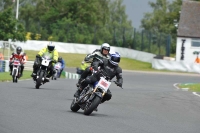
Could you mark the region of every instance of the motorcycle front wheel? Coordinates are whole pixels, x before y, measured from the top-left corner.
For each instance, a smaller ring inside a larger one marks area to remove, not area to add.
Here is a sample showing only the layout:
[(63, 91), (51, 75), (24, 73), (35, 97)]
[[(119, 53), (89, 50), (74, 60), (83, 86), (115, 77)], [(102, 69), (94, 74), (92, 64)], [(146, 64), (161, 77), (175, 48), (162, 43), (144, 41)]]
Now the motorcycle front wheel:
[(17, 75), (16, 77), (17, 71), (15, 68), (13, 71), (12, 79), (13, 77), (13, 83), (16, 82), (16, 84), (18, 80), (17, 79)]
[(70, 108), (73, 112), (77, 112), (80, 108), (80, 107), (76, 102), (76, 98), (74, 98), (71, 104)]
[(97, 96), (96, 95), (94, 99), (93, 99), (91, 103), (87, 103), (85, 109), (84, 108), (84, 113), (85, 115), (89, 115), (97, 108), (101, 101), (101, 98)]
[(44, 75), (44, 72), (42, 70), (39, 75), (39, 78), (36, 79), (36, 87), (35, 85), (36, 89), (40, 89), (38, 88), (40, 87), (42, 83), (42, 79)]

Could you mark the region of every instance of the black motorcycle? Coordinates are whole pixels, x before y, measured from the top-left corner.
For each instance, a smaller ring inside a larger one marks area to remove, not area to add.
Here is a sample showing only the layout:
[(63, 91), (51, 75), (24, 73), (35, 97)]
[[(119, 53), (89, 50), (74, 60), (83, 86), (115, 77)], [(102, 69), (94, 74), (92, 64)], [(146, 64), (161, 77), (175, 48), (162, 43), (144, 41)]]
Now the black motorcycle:
[[(70, 107), (73, 112), (77, 112), (80, 108), (83, 110), (85, 115), (90, 115), (93, 111), (97, 109), (98, 106), (101, 102), (103, 98), (110, 86), (112, 81), (111, 82), (108, 77), (105, 76), (101, 73), (102, 76), (101, 76), (99, 81), (95, 82), (94, 84), (90, 84), (86, 87), (83, 90), (78, 98), (74, 97), (74, 98), (71, 104), (71, 107)], [(114, 82), (116, 83), (116, 81), (113, 81)]]
[(35, 84), (36, 89), (40, 89), (38, 88), (43, 84), (47, 82), (45, 80), (48, 73), (48, 69), (49, 65), (51, 65), (53, 62), (51, 58), (49, 57), (51, 56), (44, 56), (40, 58), (41, 62), (41, 64), (39, 70), (38, 69), (35, 81), (36, 85)]

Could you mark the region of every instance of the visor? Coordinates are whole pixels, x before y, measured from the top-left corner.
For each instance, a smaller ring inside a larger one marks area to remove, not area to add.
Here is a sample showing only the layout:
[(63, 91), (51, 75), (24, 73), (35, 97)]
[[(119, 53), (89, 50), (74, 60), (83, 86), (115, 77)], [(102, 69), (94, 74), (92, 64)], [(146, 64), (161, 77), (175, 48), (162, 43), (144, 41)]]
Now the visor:
[(119, 63), (120, 61), (120, 57), (116, 57), (112, 56), (111, 59), (112, 61), (117, 62)]
[(48, 46), (48, 50), (51, 51), (53, 51), (55, 47), (53, 46)]
[(104, 47), (102, 48), (108, 51), (111, 49), (108, 47)]

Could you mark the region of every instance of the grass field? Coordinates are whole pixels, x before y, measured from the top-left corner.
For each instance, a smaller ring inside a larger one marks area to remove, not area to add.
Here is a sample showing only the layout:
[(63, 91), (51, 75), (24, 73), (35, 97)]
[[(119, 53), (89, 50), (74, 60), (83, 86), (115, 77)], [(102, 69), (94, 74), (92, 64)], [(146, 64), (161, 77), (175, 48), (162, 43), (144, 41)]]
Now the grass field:
[[(11, 77), (10, 72), (3, 72), (1, 73), (0, 74), (0, 81), (4, 82), (2, 81), (8, 81), (12, 80), (12, 75)], [(23, 76), (18, 80), (22, 79), (26, 79), (31, 78), (30, 76), (32, 72), (30, 71), (24, 71), (23, 74)]]
[(195, 84), (189, 83), (191, 84), (181, 84), (180, 83), (179, 88), (189, 88), (190, 91), (196, 92), (200, 92), (200, 84), (198, 83), (193, 83)]
[[(121, 58), (120, 67), (124, 70), (130, 70), (147, 71), (164, 72), (169, 72), (171, 71), (163, 70), (159, 70), (153, 69), (151, 63), (149, 63), (138, 61), (133, 59), (125, 58)], [(59, 57), (60, 56), (64, 59), (66, 63), (66, 67), (79, 67), (81, 63), (86, 55), (87, 54), (83, 54), (65, 53), (59, 53)], [(28, 61), (34, 61), (35, 59), (35, 57), (38, 52), (39, 51), (35, 51), (27, 50), (25, 51), (28, 56)], [(12, 80), (12, 77), (8, 74), (10, 73), (0, 73), (0, 81), (3, 81)], [(23, 76), (22, 79), (25, 79), (30, 78), (31, 72), (29, 71), (25, 71)]]
[[(122, 69), (131, 70), (144, 70), (142, 71), (156, 70), (151, 68), (151, 63), (147, 63), (131, 59), (125, 58), (121, 58), (120, 66)], [(80, 66), (81, 62), (83, 61), (85, 56), (86, 56), (86, 54), (82, 54), (66, 53), (59, 53), (59, 57), (60, 56), (65, 60), (67, 68), (68, 67), (76, 67)], [(26, 50), (25, 52), (26, 52), (28, 56), (28, 60), (32, 60), (31, 61), (35, 60), (35, 57), (38, 52), (39, 51), (30, 51)]]
[[(12, 77), (9, 72), (3, 72), (1, 73), (0, 74), (0, 82), (11, 81), (12, 81)], [(29, 76), (32, 74), (32, 71), (25, 71), (24, 70), (23, 75), (19, 80), (26, 79), (30, 79), (33, 77)], [(61, 78), (64, 78), (65, 76), (64, 71), (61, 76)]]

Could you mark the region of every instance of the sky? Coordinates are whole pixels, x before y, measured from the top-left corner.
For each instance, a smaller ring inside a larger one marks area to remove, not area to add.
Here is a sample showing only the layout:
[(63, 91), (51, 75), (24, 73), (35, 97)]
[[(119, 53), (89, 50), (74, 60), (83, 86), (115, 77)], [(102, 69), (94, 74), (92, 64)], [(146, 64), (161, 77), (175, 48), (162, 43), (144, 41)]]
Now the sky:
[[(149, 1), (154, 2), (156, 2), (156, 0), (124, 0), (123, 4), (126, 6), (126, 13), (128, 16), (129, 20), (133, 21), (132, 22), (132, 26), (135, 28), (139, 28), (141, 24), (141, 21), (144, 16), (144, 14), (148, 12), (152, 12), (152, 9), (148, 4)], [(169, 0), (167, 1), (171, 2), (174, 0)]]

